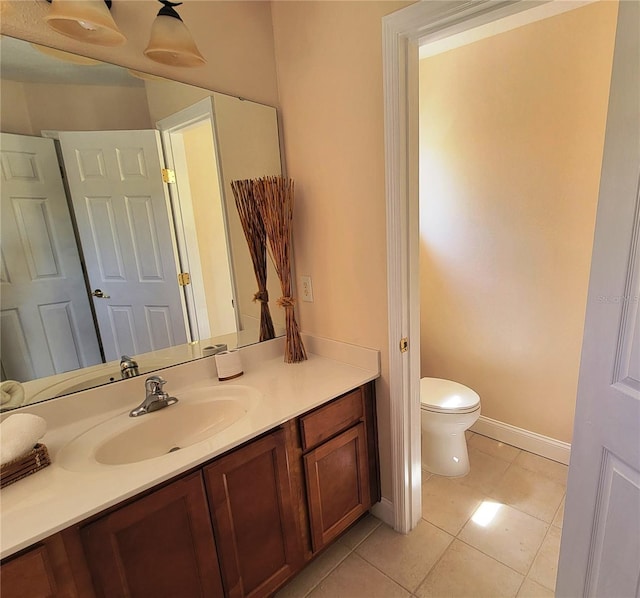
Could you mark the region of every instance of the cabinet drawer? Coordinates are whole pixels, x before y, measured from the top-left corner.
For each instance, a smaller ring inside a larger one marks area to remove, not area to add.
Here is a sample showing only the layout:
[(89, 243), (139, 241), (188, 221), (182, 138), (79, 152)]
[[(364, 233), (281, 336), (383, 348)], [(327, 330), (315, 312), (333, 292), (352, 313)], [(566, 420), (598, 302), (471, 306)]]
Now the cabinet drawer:
[(359, 388), (301, 418), (300, 417), (301, 438), (303, 451), (309, 450), (351, 426), (362, 419), (364, 415), (364, 398), (362, 388)]

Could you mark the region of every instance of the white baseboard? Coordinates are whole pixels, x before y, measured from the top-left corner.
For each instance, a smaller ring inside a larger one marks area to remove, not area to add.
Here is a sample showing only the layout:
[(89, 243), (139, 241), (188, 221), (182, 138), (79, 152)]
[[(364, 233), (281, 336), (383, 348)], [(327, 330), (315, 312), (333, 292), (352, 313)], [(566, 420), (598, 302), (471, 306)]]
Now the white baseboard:
[(564, 464), (568, 464), (571, 450), (571, 444), (561, 441), (489, 418), (481, 415), (476, 423), (469, 430), (527, 451)]
[(395, 524), (395, 520), (393, 504), (391, 501), (384, 497), (382, 497), (381, 501), (372, 506), (371, 513), (376, 517), (388, 525), (393, 528)]

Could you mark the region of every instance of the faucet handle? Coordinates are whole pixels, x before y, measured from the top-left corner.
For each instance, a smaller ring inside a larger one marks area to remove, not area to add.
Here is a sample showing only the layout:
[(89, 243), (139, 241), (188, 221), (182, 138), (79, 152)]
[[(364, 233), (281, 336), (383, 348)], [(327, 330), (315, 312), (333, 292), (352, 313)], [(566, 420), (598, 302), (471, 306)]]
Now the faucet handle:
[(122, 355), (120, 363), (121, 374), (122, 378), (128, 378), (133, 377), (139, 375), (139, 371), (138, 364), (135, 360), (127, 355)]
[(162, 389), (166, 381), (162, 377), (158, 376), (150, 376), (145, 380), (145, 385), (147, 394), (159, 395), (163, 393)]

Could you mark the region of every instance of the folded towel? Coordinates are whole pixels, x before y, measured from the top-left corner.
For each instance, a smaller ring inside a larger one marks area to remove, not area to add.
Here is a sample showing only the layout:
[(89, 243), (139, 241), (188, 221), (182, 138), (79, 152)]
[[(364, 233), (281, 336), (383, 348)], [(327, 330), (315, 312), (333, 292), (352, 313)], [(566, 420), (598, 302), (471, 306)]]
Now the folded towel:
[(24, 389), (21, 383), (13, 380), (2, 381), (0, 385), (0, 405), (5, 408), (13, 408), (21, 406), (24, 400)]
[(34, 445), (43, 437), (46, 431), (46, 422), (43, 418), (36, 415), (25, 413), (19, 413), (8, 416), (0, 425), (0, 464), (4, 464), (26, 454), (33, 449)]

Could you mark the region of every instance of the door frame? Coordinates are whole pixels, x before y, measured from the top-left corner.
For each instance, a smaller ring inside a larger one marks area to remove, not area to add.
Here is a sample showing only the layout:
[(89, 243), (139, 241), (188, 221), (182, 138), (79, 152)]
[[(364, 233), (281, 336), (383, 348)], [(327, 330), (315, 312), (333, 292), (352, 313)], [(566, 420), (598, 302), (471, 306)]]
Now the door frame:
[[(398, 532), (407, 533), (417, 525), (421, 517), (421, 438), (419, 389), (420, 371), (419, 232), (418, 88), (419, 82), (419, 46), (428, 41), (434, 41), (535, 8), (559, 6), (558, 0), (459, 0), (446, 2), (424, 0), (382, 18), (386, 204), (388, 316), (392, 489), (393, 514), (379, 512)], [(404, 339), (409, 340), (408, 351), (400, 349)], [(571, 2), (573, 9), (590, 2)]]
[(193, 284), (183, 287), (188, 307), (188, 312), (192, 338), (203, 339), (211, 337), (211, 330), (204, 288), (202, 269), (195, 233), (195, 219), (192, 207), (191, 194), (188, 176), (179, 176), (180, 172), (184, 173), (187, 171), (182, 143), (181, 133), (192, 126), (204, 122), (210, 122), (213, 137), (216, 168), (220, 185), (220, 197), (221, 201), (235, 321), (237, 331), (242, 330), (237, 298), (237, 288), (232, 258), (227, 208), (224, 192), (219, 150), (216, 138), (216, 127), (213, 97), (209, 96), (156, 122), (156, 127), (160, 134), (167, 168), (177, 172), (176, 183), (168, 186), (170, 195), (180, 263), (184, 271), (190, 272)]

